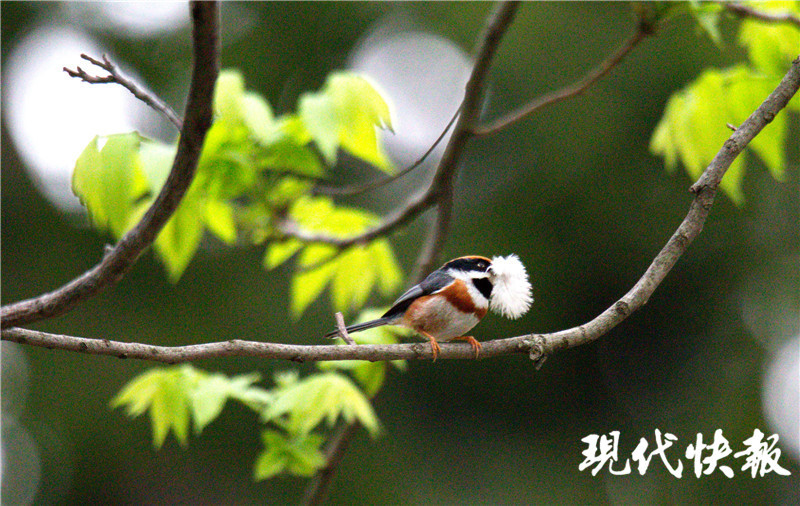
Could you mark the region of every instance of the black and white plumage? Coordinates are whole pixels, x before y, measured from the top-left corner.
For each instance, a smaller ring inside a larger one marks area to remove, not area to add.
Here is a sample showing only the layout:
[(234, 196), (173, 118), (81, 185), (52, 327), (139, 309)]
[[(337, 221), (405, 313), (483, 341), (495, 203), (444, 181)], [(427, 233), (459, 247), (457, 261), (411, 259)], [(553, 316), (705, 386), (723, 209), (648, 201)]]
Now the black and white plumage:
[[(465, 336), (485, 315), (489, 309), (510, 318), (516, 318), (527, 312), (532, 300), (526, 271), (518, 257), (512, 254), (506, 257), (495, 257), (491, 259), (480, 256), (459, 257), (450, 261), (402, 294), (382, 317), (374, 320), (345, 327), (348, 333), (356, 332), (385, 325), (400, 325), (414, 330), (429, 340), (435, 360), (439, 353), (438, 341), (465, 340), (471, 345), (477, 358), (481, 347), (480, 343), (471, 336)], [(339, 334), (338, 330), (327, 333), (325, 337), (333, 337)]]

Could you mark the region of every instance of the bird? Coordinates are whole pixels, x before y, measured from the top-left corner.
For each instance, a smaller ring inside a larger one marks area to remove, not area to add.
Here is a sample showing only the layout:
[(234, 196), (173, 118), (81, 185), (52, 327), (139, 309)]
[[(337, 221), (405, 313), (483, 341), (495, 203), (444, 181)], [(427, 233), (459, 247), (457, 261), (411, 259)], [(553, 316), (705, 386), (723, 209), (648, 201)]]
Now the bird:
[[(459, 257), (451, 260), (403, 293), (380, 318), (346, 327), (347, 334), (386, 325), (396, 325), (412, 329), (429, 341), (434, 361), (438, 358), (440, 351), (439, 341), (464, 340), (471, 346), (476, 359), (480, 356), (482, 345), (472, 336), (466, 335), (490, 310), (514, 320), (526, 313), (532, 304), (531, 288), (525, 268), (517, 255), (511, 254), (505, 257), (497, 256), (491, 258), (475, 255)], [(325, 334), (326, 339), (336, 337), (341, 331), (335, 330)]]

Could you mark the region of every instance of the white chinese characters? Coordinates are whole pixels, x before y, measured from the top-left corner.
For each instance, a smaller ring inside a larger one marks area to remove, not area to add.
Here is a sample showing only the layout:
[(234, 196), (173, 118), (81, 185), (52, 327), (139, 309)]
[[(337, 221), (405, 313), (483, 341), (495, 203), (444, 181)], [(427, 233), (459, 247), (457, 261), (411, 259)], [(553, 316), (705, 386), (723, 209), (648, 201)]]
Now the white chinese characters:
[[(612, 475), (626, 475), (631, 473), (631, 459), (637, 465), (637, 469), (641, 476), (645, 474), (654, 456), (658, 456), (668, 472), (678, 479), (683, 476), (683, 461), (679, 458), (668, 459), (667, 451), (674, 446), (678, 439), (675, 435), (655, 429), (655, 447), (648, 453), (649, 443), (645, 438), (641, 438), (629, 459), (625, 459), (624, 464), (619, 462), (619, 431), (613, 431), (602, 435), (592, 434), (581, 439), (588, 447), (581, 453), (585, 458), (579, 465), (579, 472), (591, 467), (592, 476), (596, 475), (606, 466)], [(777, 434), (764, 438), (764, 433), (755, 428), (753, 435), (742, 442), (743, 450), (732, 455), (734, 459), (745, 458), (740, 471), (750, 471), (753, 478), (773, 472), (785, 476), (791, 473), (778, 463), (782, 451), (776, 447), (779, 438)], [(694, 473), (697, 478), (710, 475), (717, 469), (728, 478), (733, 478), (734, 472), (731, 467), (720, 463), (723, 459), (729, 458), (733, 452), (727, 439), (723, 436), (722, 429), (717, 429), (711, 442), (706, 445), (702, 434), (698, 433), (695, 441), (687, 446), (684, 453), (684, 457), (692, 461)]]

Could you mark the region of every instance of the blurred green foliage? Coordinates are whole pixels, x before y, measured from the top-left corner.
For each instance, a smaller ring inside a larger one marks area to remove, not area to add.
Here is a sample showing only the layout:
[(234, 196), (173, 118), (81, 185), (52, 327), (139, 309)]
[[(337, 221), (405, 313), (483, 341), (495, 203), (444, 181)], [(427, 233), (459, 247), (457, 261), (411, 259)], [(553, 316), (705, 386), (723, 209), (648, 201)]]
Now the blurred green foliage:
[[(664, 156), (667, 168), (672, 171), (680, 160), (691, 177), (695, 180), (708, 165), (731, 133), (726, 125), (737, 126), (749, 117), (778, 84), (800, 48), (800, 30), (787, 23), (771, 25), (748, 19), (741, 23), (739, 40), (747, 49), (751, 65), (737, 65), (726, 70), (707, 69), (693, 82), (674, 94), (667, 103), (664, 115), (653, 133), (650, 146), (654, 153)], [(788, 114), (779, 114), (746, 148), (755, 152), (777, 180), (785, 180)], [(743, 188), (745, 156), (740, 156), (731, 164), (720, 186), (740, 206), (744, 200)], [(715, 42), (722, 44), (717, 26), (723, 7), (717, 4), (702, 3), (693, 5), (692, 12), (702, 12), (698, 19)], [(768, 12), (777, 8), (800, 16), (800, 2), (763, 2), (756, 6)], [(795, 100), (789, 103), (788, 110), (800, 111), (799, 103)]]
[[(320, 93), (306, 93), (300, 98), (299, 115), (288, 114), (275, 118), (265, 98), (245, 90), (243, 78), (238, 72), (222, 71), (215, 89), (214, 103), (215, 119), (203, 147), (196, 178), (176, 211), (157, 238), (154, 245), (172, 281), (176, 283), (196, 253), (205, 229), (227, 244), (233, 244), (240, 235), (258, 243), (269, 238), (265, 267), (273, 269), (302, 249), (299, 261), (300, 269), (292, 283), (292, 314), (298, 318), (331, 282), (332, 305), (339, 311), (350, 312), (362, 308), (376, 283), (385, 296), (395, 293), (402, 276), (388, 241), (381, 239), (341, 251), (336, 247), (284, 238), (273, 222), (285, 214), (304, 230), (343, 239), (353, 236), (378, 223), (378, 219), (366, 211), (335, 207), (332, 199), (309, 196), (312, 185), (305, 177), (323, 178), (325, 170), (314, 149), (321, 151), (327, 164), (335, 164), (339, 148), (384, 170), (391, 169), (375, 130), (391, 126), (388, 107), (383, 99), (364, 78), (343, 72), (333, 73)], [(78, 159), (71, 184), (98, 229), (109, 231), (118, 239), (138, 222), (166, 181), (176, 148), (129, 133), (93, 139)]]
[[(330, 429), (338, 423), (359, 423), (375, 438), (379, 432), (379, 422), (369, 400), (379, 392), (386, 378), (387, 362), (354, 361), (318, 362), (319, 371), (301, 379), (295, 369), (275, 374), (275, 386), (268, 390), (253, 384), (260, 381), (260, 375), (254, 373), (229, 377), (220, 373), (207, 373), (187, 364), (150, 369), (129, 381), (111, 401), (111, 408), (124, 407), (128, 416), (134, 418), (148, 412), (153, 433), (153, 445), (161, 449), (170, 430), (182, 447), (187, 445), (190, 425), (194, 426), (194, 434), (198, 437), (206, 426), (218, 418), (229, 399), (237, 401), (259, 414), (260, 422), (272, 426), (261, 431), (264, 450), (257, 456), (254, 466), (254, 477), (258, 480), (270, 478), (283, 472), (302, 477), (310, 476), (325, 464), (321, 447), (326, 442), (325, 428)], [(358, 344), (396, 344), (399, 336), (411, 334), (409, 330), (391, 330), (384, 327), (364, 331), (355, 338)], [(359, 321), (376, 318), (381, 311), (369, 310), (360, 314)], [(392, 361), (397, 369), (406, 370), (405, 361)], [(350, 373), (355, 382), (338, 371)]]

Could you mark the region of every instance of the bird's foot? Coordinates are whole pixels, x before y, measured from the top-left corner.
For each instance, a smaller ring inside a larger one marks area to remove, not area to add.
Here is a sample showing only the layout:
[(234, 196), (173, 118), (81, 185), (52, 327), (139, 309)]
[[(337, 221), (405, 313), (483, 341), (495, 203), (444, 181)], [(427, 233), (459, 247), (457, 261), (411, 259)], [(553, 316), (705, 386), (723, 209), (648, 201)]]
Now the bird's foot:
[(475, 360), (479, 358), (482, 348), (481, 343), (471, 336), (461, 336), (453, 339), (454, 340), (462, 340), (467, 342), (472, 348), (474, 352)]

